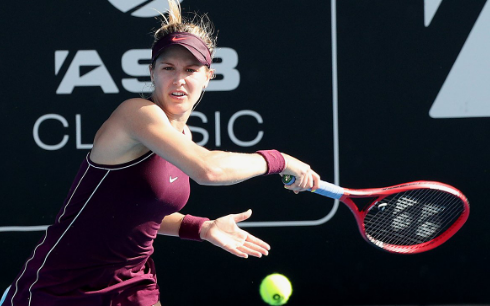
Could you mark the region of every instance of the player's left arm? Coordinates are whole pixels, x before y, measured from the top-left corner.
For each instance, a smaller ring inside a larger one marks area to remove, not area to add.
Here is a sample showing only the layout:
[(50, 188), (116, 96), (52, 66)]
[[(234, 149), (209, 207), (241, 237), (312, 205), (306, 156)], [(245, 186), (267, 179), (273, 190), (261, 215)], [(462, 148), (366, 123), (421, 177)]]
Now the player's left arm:
[[(205, 221), (202, 225), (200, 233), (200, 238), (209, 242), (239, 257), (246, 258), (249, 256), (260, 257), (267, 255), (270, 248), (269, 244), (245, 231), (240, 228), (237, 224), (247, 219), (251, 216), (253, 211), (249, 210), (238, 214), (230, 214), (214, 220)], [(169, 215), (164, 218), (159, 229), (158, 233), (163, 235), (172, 236), (179, 236), (179, 231), (184, 215), (178, 212)]]
[(248, 256), (261, 257), (264, 255), (268, 255), (270, 248), (269, 244), (245, 231), (240, 228), (237, 224), (251, 217), (252, 211), (248, 209), (248, 211), (236, 214), (230, 214), (219, 218), (215, 220), (207, 221), (203, 223), (200, 235), (201, 239), (206, 240), (215, 245), (239, 257), (248, 258)]
[(158, 231), (159, 234), (178, 237), (179, 236), (179, 232), (180, 226), (184, 217), (184, 215), (180, 213), (177, 212), (172, 214), (165, 216), (162, 222)]

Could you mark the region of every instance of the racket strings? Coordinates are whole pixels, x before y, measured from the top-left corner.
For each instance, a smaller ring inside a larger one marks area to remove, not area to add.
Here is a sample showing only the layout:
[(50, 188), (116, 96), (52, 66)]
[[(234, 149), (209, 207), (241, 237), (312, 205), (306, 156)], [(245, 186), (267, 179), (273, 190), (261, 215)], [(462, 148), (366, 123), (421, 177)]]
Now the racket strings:
[[(439, 214), (441, 209), (440, 207), (426, 206), (422, 206), (420, 211), (413, 210), (414, 203), (413, 196), (407, 199), (403, 197), (399, 198), (391, 217), (387, 219), (387, 222), (380, 222), (376, 229), (378, 233), (377, 237), (378, 241), (395, 245), (413, 245), (425, 242), (435, 238), (439, 234), (444, 232), (454, 222), (450, 219), (441, 219)], [(429, 198), (426, 200), (435, 201), (446, 201), (446, 199), (436, 198)], [(451, 215), (455, 211), (445, 208), (445, 215)]]
[[(403, 246), (416, 245), (429, 241), (439, 233), (444, 232), (439, 230), (442, 226), (437, 223), (426, 219), (419, 227), (413, 227), (411, 223), (413, 219), (405, 213), (391, 223), (391, 227), (395, 229), (390, 232), (384, 229), (378, 230), (377, 234), (369, 235), (371, 239), (379, 243)], [(373, 233), (372, 229), (369, 233)]]
[(418, 189), (394, 194), (383, 199), (377, 203), (368, 212), (364, 220), (365, 231), (369, 239), (376, 244), (385, 244), (409, 246), (410, 245), (416, 245), (430, 241), (436, 238), (448, 230), (464, 211), (464, 206), (461, 199), (454, 195), (444, 191), (431, 189)]
[[(433, 202), (441, 203), (441, 201), (448, 201), (448, 195), (444, 193), (445, 197), (428, 197), (424, 200), (432, 205), (421, 205), (418, 210), (414, 210), (412, 206), (420, 202), (413, 199), (418, 197), (418, 195), (411, 193), (408, 198), (404, 197), (399, 197), (395, 203), (397, 203), (392, 214), (392, 221), (388, 218), (383, 222), (379, 222), (385, 227), (375, 226), (378, 232), (377, 239), (382, 242), (397, 245), (414, 245), (432, 240), (440, 234), (446, 231), (454, 221), (451, 218), (443, 220), (440, 214), (443, 209), (446, 216), (454, 215), (454, 208), (458, 206), (451, 205), (447, 207), (434, 207)], [(386, 228), (387, 225), (391, 227)]]

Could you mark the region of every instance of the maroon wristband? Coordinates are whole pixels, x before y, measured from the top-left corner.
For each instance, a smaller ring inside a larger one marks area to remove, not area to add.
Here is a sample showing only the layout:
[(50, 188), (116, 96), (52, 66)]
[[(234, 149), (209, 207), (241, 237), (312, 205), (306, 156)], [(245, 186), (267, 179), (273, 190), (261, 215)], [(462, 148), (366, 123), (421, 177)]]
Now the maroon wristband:
[(209, 221), (209, 218), (198, 217), (187, 214), (182, 220), (179, 231), (179, 237), (182, 239), (197, 241), (203, 241), (200, 237), (200, 233), (202, 225), (205, 221)]
[(280, 152), (276, 150), (261, 150), (256, 152), (257, 153), (263, 156), (267, 163), (267, 172), (263, 175), (277, 174), (281, 173), (285, 168), (286, 164), (284, 158)]

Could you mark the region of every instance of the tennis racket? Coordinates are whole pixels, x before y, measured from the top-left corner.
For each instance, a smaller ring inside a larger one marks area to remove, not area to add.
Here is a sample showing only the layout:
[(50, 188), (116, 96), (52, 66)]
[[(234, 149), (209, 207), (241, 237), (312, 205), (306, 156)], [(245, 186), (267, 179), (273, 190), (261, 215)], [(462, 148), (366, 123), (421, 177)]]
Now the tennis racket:
[[(382, 188), (360, 189), (347, 189), (321, 180), (319, 189), (312, 192), (327, 197), (339, 200), (347, 206), (355, 216), (360, 233), (366, 241), (374, 246), (392, 253), (409, 254), (424, 252), (435, 248), (444, 243), (458, 231), (468, 219), (469, 213), (469, 202), (462, 192), (451, 186), (439, 182), (427, 181), (418, 181)], [(372, 198), (369, 204), (360, 209), (352, 199), (357, 198)], [(285, 175), (281, 178), (284, 184), (291, 185), (295, 180), (294, 176)]]

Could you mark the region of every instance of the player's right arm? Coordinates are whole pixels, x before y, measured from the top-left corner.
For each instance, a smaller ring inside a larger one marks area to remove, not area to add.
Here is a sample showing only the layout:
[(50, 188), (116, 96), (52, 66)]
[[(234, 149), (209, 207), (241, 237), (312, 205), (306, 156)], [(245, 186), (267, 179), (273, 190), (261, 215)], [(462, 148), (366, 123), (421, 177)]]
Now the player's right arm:
[[(151, 150), (176, 166), (198, 183), (204, 185), (231, 185), (267, 172), (267, 164), (263, 157), (256, 153), (250, 154), (208, 150), (194, 143), (189, 137), (178, 131), (171, 125), (167, 116), (160, 107), (149, 101), (142, 99), (132, 99), (124, 102), (117, 108), (98, 133), (95, 140), (93, 152), (91, 157), (110, 160), (124, 159), (131, 160), (148, 150)], [(294, 187), (300, 189), (312, 188), (319, 182), (319, 176), (306, 164), (284, 153), (286, 167), (283, 173), (295, 175), (301, 181)]]

